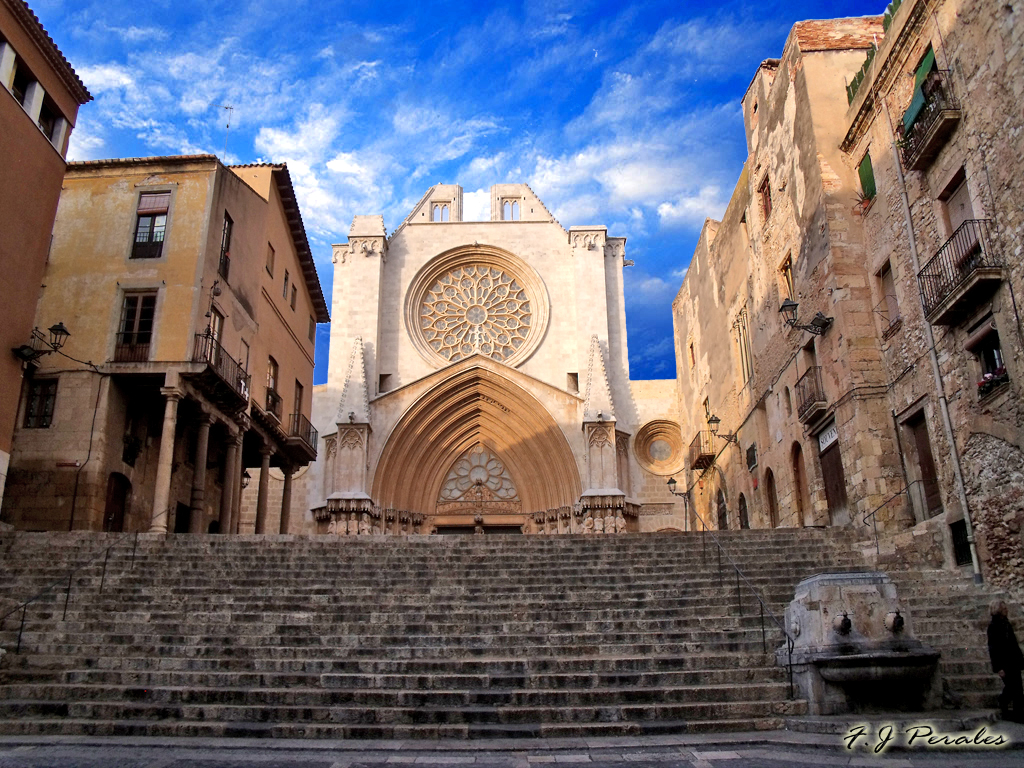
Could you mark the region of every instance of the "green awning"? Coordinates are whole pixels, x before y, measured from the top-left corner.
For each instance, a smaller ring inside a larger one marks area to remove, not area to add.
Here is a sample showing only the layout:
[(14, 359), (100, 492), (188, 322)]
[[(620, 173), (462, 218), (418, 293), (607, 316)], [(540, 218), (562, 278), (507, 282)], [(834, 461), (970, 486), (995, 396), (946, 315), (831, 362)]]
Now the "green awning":
[(915, 89), (919, 88), (927, 76), (935, 67), (935, 59), (934, 50), (929, 48), (917, 70), (915, 76)]
[(870, 155), (866, 154), (858, 169), (862, 190), (864, 197), (870, 199), (874, 197), (876, 193), (876, 187)]
[(904, 134), (908, 133), (925, 105), (926, 101), (922, 89), (919, 85), (914, 92), (911, 102), (903, 116), (903, 122)]

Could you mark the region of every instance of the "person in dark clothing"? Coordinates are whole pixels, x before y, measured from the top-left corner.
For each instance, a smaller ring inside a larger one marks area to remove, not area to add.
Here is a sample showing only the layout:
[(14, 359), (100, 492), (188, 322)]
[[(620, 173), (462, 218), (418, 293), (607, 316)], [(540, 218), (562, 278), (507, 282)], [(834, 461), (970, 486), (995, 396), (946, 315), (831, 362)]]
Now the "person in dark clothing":
[[(993, 670), (1003, 681), (1004, 688), (998, 699), (1003, 718), (1024, 723), (1024, 691), (1022, 687), (1021, 671), (1024, 666), (1024, 656), (1017, 641), (1013, 627), (1008, 618), (1008, 607), (1004, 601), (998, 600), (991, 605), (992, 618), (987, 631), (989, 653)], [(1009, 711), (1012, 704), (1012, 713)]]

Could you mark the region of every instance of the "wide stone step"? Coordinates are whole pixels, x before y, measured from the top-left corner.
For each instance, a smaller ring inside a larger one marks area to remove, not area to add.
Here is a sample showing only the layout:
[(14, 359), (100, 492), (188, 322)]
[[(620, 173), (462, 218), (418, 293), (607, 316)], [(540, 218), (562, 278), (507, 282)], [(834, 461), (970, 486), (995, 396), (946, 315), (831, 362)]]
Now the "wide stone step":
[[(786, 670), (775, 667), (713, 668), (672, 672), (589, 672), (550, 674), (520, 672), (512, 673), (447, 674), (440, 672), (428, 674), (301, 673), (251, 672), (103, 670), (95, 669), (55, 671), (51, 678), (53, 683), (150, 687), (161, 686), (275, 688), (308, 687), (360, 689), (373, 688), (388, 690), (513, 689), (587, 689), (618, 686), (669, 687), (777, 682)], [(12, 691), (20, 678), (21, 670), (11, 670)]]
[(127, 702), (156, 705), (227, 705), (245, 707), (287, 707), (299, 705), (316, 709), (342, 707), (385, 708), (532, 707), (606, 707), (611, 705), (721, 703), (748, 701), (766, 702), (786, 699), (789, 684), (780, 680), (760, 683), (649, 687), (643, 686), (621, 686), (590, 688), (436, 688), (420, 689), (380, 688), (312, 688), (153, 686), (149, 687), (72, 684), (20, 684), (7, 687), (0, 698), (0, 712), (4, 701), (19, 702), (87, 702), (94, 703)]
[(770, 702), (751, 700), (719, 702), (616, 704), (592, 706), (518, 706), (390, 707), (277, 705), (181, 704), (88, 701), (56, 702), (29, 700), (0, 700), (0, 721), (24, 717), (67, 717), (75, 719), (116, 720), (184, 720), (236, 722), (378, 724), (529, 724), (588, 723), (654, 720), (693, 720), (750, 718), (775, 714), (800, 714), (800, 703), (791, 701)]
[(458, 724), (454, 725), (372, 724), (352, 725), (328, 723), (202, 722), (135, 720), (102, 721), (65, 718), (29, 718), (0, 722), (0, 733), (7, 735), (59, 734), (72, 736), (252, 738), (304, 739), (427, 739), (617, 737), (681, 733), (736, 732), (779, 729), (784, 726), (785, 716), (775, 714), (763, 717), (675, 721), (651, 721), (556, 724)]
[(719, 651), (689, 652), (673, 656), (660, 654), (562, 657), (542, 653), (526, 658), (492, 656), (484, 658), (458, 656), (449, 658), (424, 656), (416, 659), (382, 658), (313, 658), (307, 655), (288, 659), (250, 659), (213, 656), (171, 657), (118, 655), (104, 656), (59, 655), (9, 656), (13, 668), (36, 669), (46, 672), (68, 669), (75, 670), (232, 672), (304, 673), (311, 674), (340, 673), (376, 675), (518, 675), (598, 673), (618, 674), (739, 669), (754, 667), (776, 670), (774, 656), (769, 645), (769, 654)]

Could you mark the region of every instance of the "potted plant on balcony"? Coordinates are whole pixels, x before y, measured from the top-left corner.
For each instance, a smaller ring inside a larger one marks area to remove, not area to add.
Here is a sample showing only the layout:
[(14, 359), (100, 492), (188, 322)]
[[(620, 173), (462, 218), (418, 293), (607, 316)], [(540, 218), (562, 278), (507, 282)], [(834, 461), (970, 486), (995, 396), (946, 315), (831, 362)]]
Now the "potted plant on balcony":
[(853, 209), (853, 214), (859, 216), (866, 214), (873, 204), (875, 199), (875, 195), (869, 196), (862, 191), (857, 191), (854, 196), (855, 202)]
[(1009, 381), (1009, 375), (1004, 365), (991, 372), (985, 373), (983, 377), (977, 384), (979, 397), (983, 397), (999, 386)]

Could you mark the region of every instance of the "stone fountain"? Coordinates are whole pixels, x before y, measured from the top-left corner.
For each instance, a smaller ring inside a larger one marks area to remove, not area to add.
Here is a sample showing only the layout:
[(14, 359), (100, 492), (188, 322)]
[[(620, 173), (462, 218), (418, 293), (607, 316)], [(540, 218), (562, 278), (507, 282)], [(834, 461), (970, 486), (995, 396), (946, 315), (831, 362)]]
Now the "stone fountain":
[[(895, 586), (886, 573), (878, 572), (821, 573), (801, 581), (785, 614), (785, 625), (792, 641), (792, 675), (798, 695), (808, 701), (809, 713), (813, 715), (831, 715), (857, 712), (934, 709), (941, 707), (941, 681), (937, 672), (939, 653), (914, 638), (910, 614), (899, 604)], [(777, 651), (777, 662), (785, 666), (791, 660), (788, 644)]]

